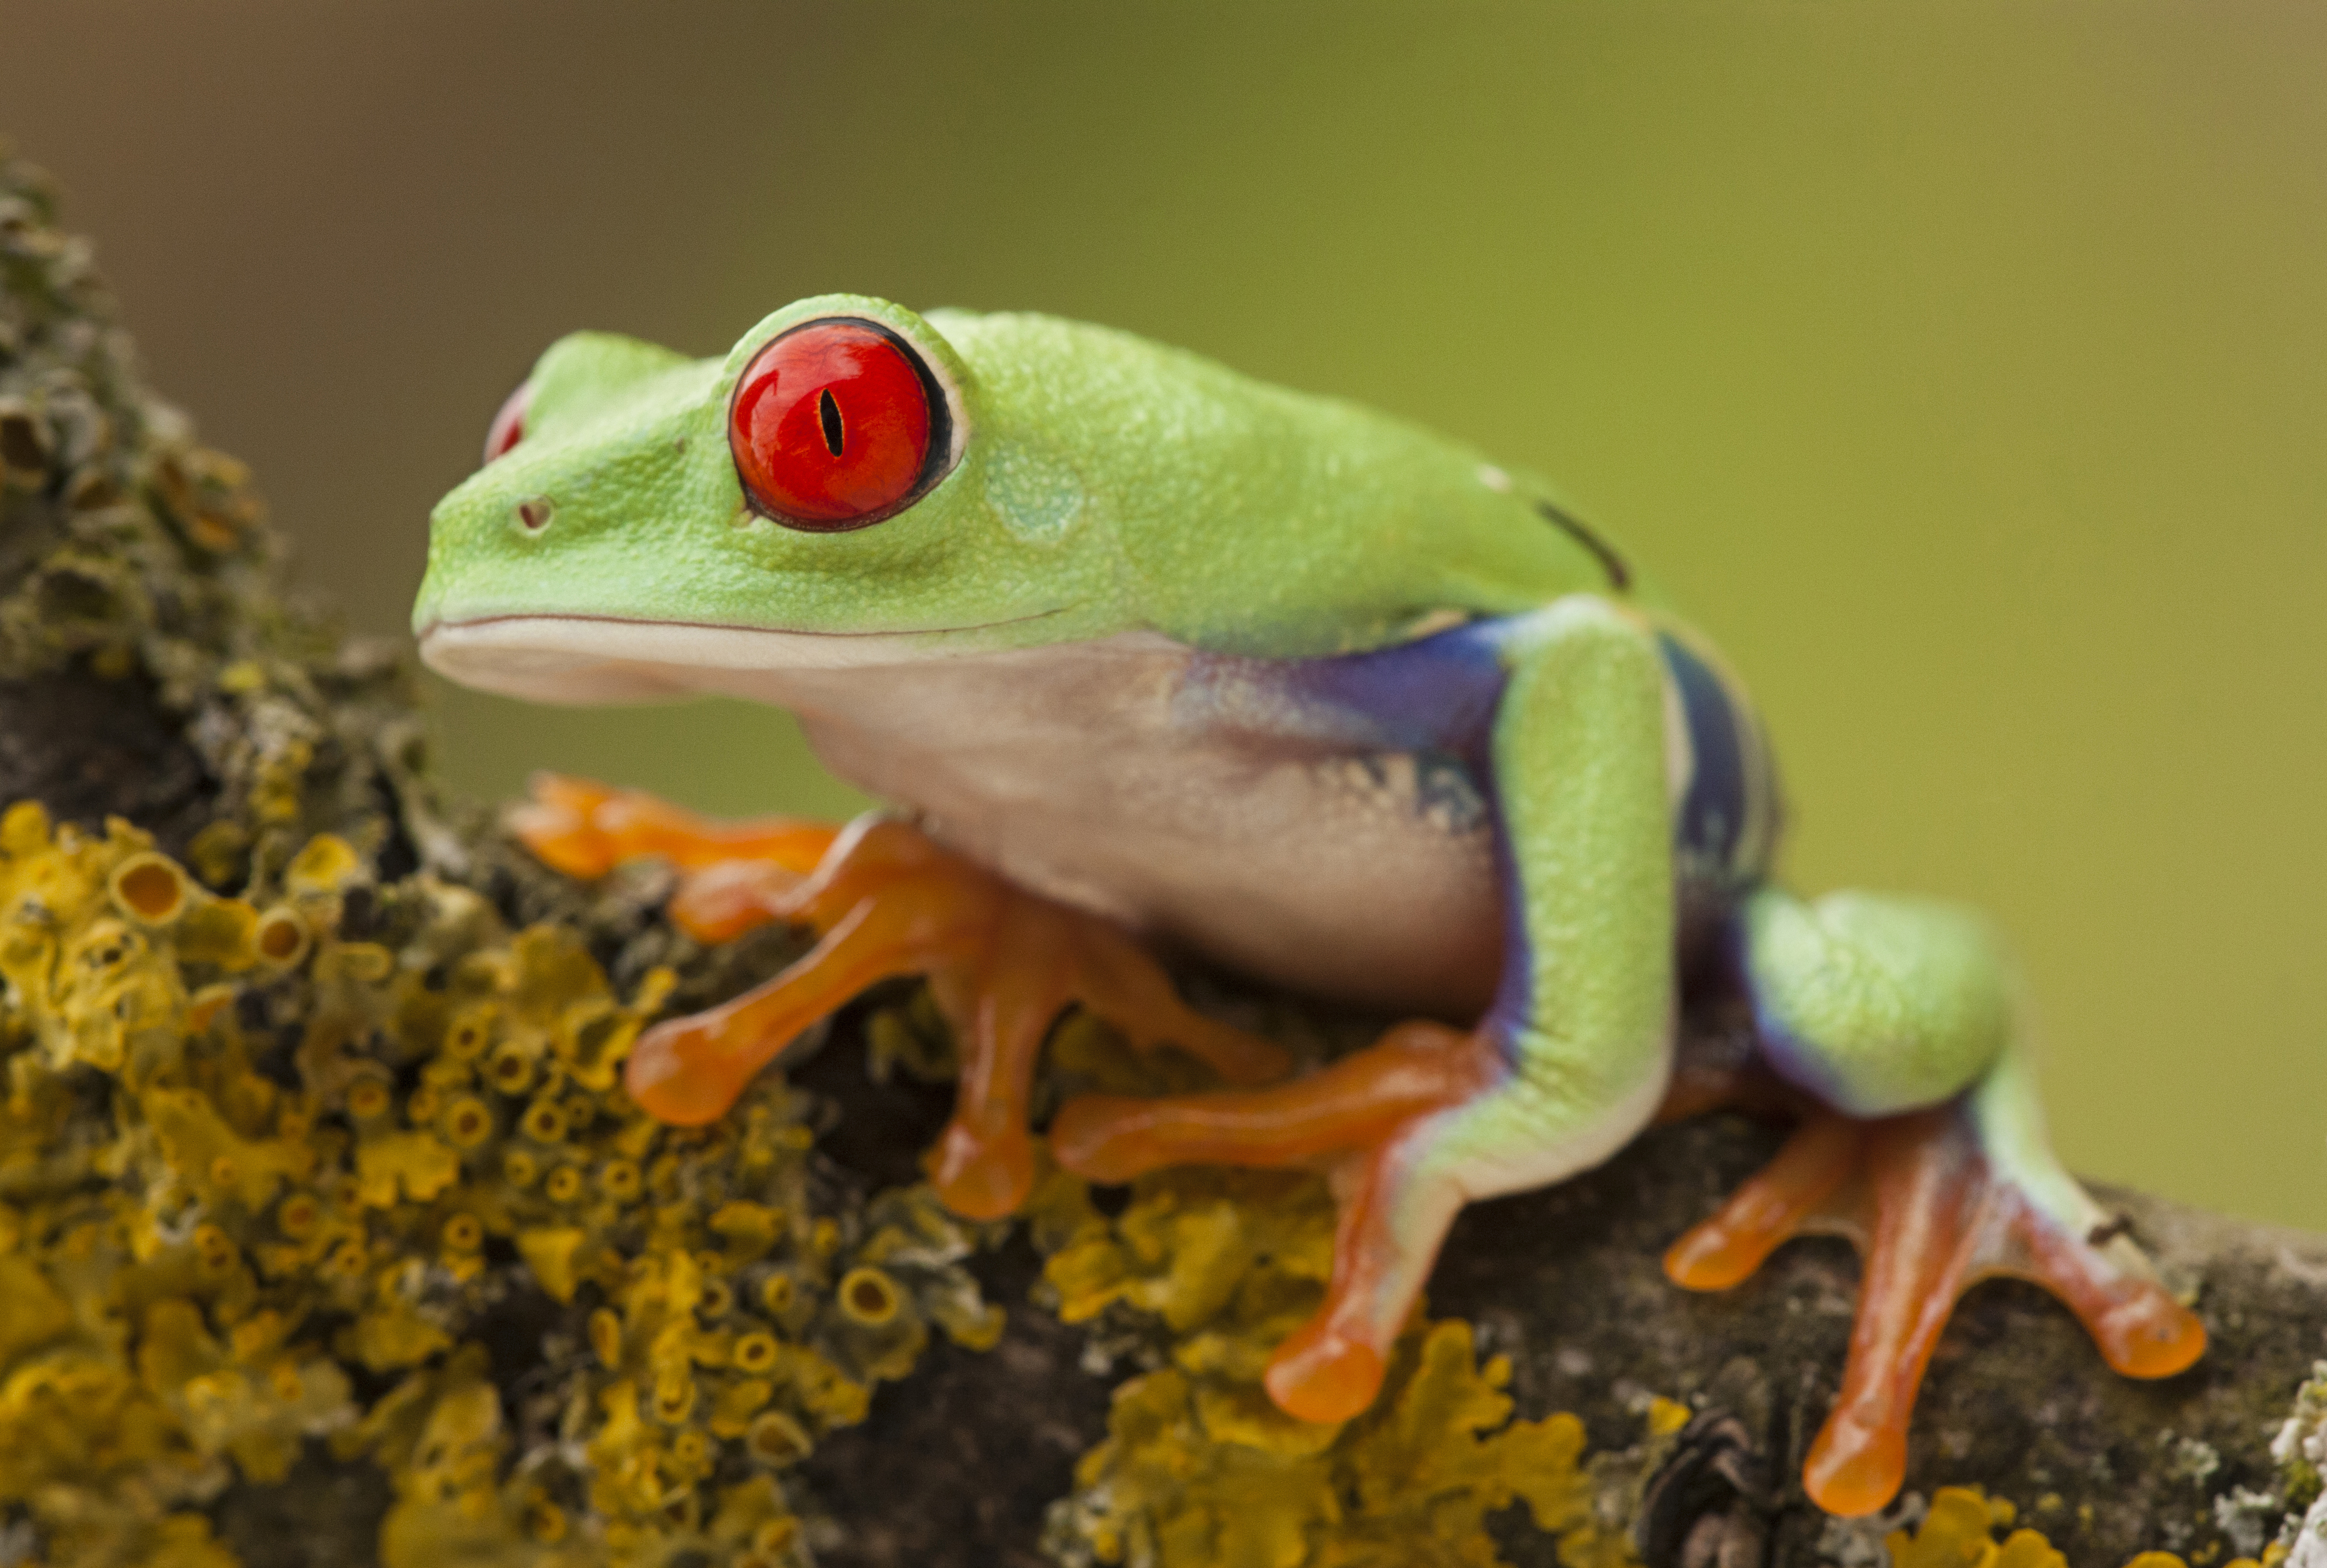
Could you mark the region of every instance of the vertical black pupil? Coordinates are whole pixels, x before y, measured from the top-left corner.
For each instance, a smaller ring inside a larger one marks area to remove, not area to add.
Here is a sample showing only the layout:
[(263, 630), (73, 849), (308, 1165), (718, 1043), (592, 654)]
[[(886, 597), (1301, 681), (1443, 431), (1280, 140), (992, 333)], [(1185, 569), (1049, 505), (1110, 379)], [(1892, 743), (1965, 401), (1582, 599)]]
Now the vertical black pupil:
[(819, 414), (825, 442), (831, 455), (836, 459), (842, 454), (844, 434), (840, 412), (828, 387), (819, 393)]

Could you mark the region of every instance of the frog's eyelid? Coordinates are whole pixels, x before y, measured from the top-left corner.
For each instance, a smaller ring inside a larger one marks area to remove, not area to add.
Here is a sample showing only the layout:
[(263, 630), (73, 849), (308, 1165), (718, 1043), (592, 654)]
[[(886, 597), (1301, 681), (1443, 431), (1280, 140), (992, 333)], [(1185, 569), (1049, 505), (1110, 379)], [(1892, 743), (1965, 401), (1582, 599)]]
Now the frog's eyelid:
[(533, 382), (528, 378), (520, 383), (501, 404), (490, 425), (483, 449), (482, 463), (489, 464), (504, 455), (522, 440), (533, 392)]

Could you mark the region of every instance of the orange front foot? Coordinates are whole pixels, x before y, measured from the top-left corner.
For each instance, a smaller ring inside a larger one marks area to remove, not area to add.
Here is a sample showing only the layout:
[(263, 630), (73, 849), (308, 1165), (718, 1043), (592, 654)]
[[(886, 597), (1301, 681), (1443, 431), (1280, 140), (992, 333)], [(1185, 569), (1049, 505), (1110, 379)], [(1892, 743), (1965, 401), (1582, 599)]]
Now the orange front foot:
[(1971, 1105), (1962, 1100), (1935, 1109), (1865, 1122), (1813, 1108), (1770, 1165), (1741, 1187), (1719, 1213), (1677, 1241), (1664, 1259), (1668, 1276), (1688, 1289), (1721, 1290), (1744, 1280), (1784, 1240), (1807, 1231), (1842, 1231), (1858, 1243), (1865, 1263), (1841, 1392), (1805, 1463), (1804, 1485), (1811, 1499), (1828, 1513), (1850, 1517), (1887, 1506), (1904, 1481), (1909, 1423), (1920, 1384), (1940, 1333), (1962, 1293), (1983, 1278), (2004, 1274), (2033, 1280), (2072, 1308), (2117, 1372), (2143, 1378), (2166, 1377), (2188, 1367), (2204, 1349), (2203, 1325), (2167, 1292), (2137, 1246), (2094, 1222), (2098, 1213), (2046, 1154), (1999, 1160), (1985, 1145)]
[(714, 824), (646, 796), (546, 776), (512, 821), (518, 834), (549, 863), (579, 874), (600, 874), (623, 858), (659, 854), (690, 872), (669, 905), (672, 920), (700, 941), (725, 941), (772, 921), (807, 925), (819, 938), (813, 950), (771, 979), (717, 1007), (659, 1024), (641, 1035), (626, 1066), (626, 1087), (652, 1115), (682, 1125), (715, 1121), (795, 1037), (881, 979), (923, 974), (963, 1045), (956, 1111), (930, 1158), (932, 1185), (947, 1206), (969, 1218), (996, 1218), (1016, 1210), (1033, 1183), (1035, 1159), (1026, 1117), (1036, 1059), (1051, 1022), (1077, 1001), (1147, 1050), (1168, 1041), (1201, 1059), (1229, 1083), (1256, 1084), (1284, 1075), (1290, 1060), (1280, 1048), (1197, 1013), (1178, 998), (1166, 976), (1129, 937), (1104, 920), (1024, 893), (897, 821), (869, 817), (841, 829), (778, 818)]
[(1052, 1124), (1051, 1146), (1063, 1167), (1094, 1181), (1118, 1181), (1171, 1164), (1207, 1162), (1275, 1168), (1332, 1160), (1339, 1212), (1333, 1269), (1323, 1304), (1273, 1356), (1265, 1381), (1270, 1395), (1285, 1412), (1308, 1421), (1338, 1423), (1364, 1411), (1379, 1389), (1392, 1343), (1407, 1318), (1464, 1192), (1437, 1156), (1446, 1150), (1439, 1118), (1476, 1099), (1504, 1075), (1500, 1059), (1482, 1037), (1427, 1022), (1398, 1024), (1375, 1044), (1296, 1082), (1259, 1089), (1147, 1099), (1092, 1096), (1069, 1102)]
[(542, 771), (530, 779), (530, 798), (505, 813), (507, 826), (537, 858), (567, 875), (584, 880), (603, 876), (622, 861), (652, 856), (666, 859), (680, 871), (693, 871), (731, 860), (766, 861), (802, 873), (817, 865), (839, 830), (829, 825), (779, 817), (716, 823), (643, 792), (618, 789), (584, 779)]

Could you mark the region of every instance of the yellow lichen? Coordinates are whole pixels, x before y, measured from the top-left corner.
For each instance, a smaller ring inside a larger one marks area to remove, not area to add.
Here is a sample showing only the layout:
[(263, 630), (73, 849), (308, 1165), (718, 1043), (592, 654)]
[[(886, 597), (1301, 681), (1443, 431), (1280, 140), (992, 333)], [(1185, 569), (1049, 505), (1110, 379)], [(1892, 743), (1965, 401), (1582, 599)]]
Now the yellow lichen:
[[(1977, 1487), (1939, 1488), (1920, 1528), (1894, 1532), (1885, 1538), (1892, 1568), (2066, 1568), (2067, 1558), (2040, 1532), (2032, 1528), (2012, 1529), (2018, 1509), (2007, 1499), (1988, 1498)], [(2189, 1568), (2182, 1557), (2171, 1553), (2153, 1550), (2135, 1555), (2124, 1568)], [(2242, 1557), (2223, 1564), (2221, 1568), (2263, 1568), (2255, 1559)], [(2001, 1543), (1994, 1537), (1998, 1529), (2011, 1529)]]
[(1483, 1524), (1488, 1514), (1523, 1499), (1538, 1527), (1561, 1534), (1563, 1561), (1578, 1563), (1601, 1538), (1591, 1524), (1591, 1482), (1579, 1464), (1584, 1440), (1580, 1422), (1562, 1414), (1537, 1422), (1509, 1422), (1510, 1401), (1476, 1365), (1467, 1324), (1444, 1321), (1402, 1340), (1382, 1397), (1368, 1414), (1341, 1428), (1306, 1425), (1278, 1414), (1257, 1390), (1208, 1386), (1175, 1367), (1133, 1379), (1117, 1393), (1107, 1442), (1079, 1466), (1074, 1527), (1101, 1563), (1151, 1563), (1165, 1568), (1479, 1568), (1500, 1562)]
[[(210, 892), (125, 824), (91, 835), (22, 804), (0, 815), (0, 1506), (32, 1521), (51, 1562), (230, 1564), (196, 1508), (231, 1480), (281, 1482), (306, 1443), (383, 1465), (396, 1492), (378, 1545), (388, 1568), (468, 1561), (523, 1564), (659, 1563), (689, 1553), (761, 1568), (798, 1568), (805, 1538), (781, 1479), (828, 1431), (864, 1419), (875, 1384), (906, 1375), (934, 1330), (979, 1349), (997, 1339), (1002, 1319), (959, 1265), (979, 1239), (917, 1186), (827, 1209), (809, 1183), (811, 1103), (771, 1075), (715, 1127), (677, 1131), (646, 1118), (618, 1087), (621, 1059), (672, 982), (657, 971), (623, 1002), (574, 934), (547, 926), (507, 934), (476, 894), (421, 877), (379, 888), (350, 844), (323, 835), (279, 858), (273, 880), (230, 899)], [(519, 1460), (482, 1352), (464, 1336), (491, 1300), (494, 1248), (573, 1319), (585, 1352), (560, 1374), (557, 1442)], [(114, 1141), (68, 1134), (95, 1093)], [(369, 901), (365, 940), (339, 930), (359, 884)], [(400, 1378), (367, 1405), (355, 1390)]]
[[(1151, 1563), (1164, 1568), (1390, 1568), (1395, 1565), (1485, 1568), (1500, 1561), (1484, 1526), (1487, 1515), (1523, 1499), (1539, 1527), (1559, 1535), (1562, 1560), (1577, 1567), (1630, 1562), (1629, 1538), (1594, 1519), (1581, 1423), (1568, 1414), (1512, 1423), (1506, 1362), (1478, 1364), (1467, 1323), (1419, 1324), (1400, 1341), (1381, 1396), (1365, 1414), (1341, 1426), (1302, 1423), (1276, 1410), (1258, 1382), (1272, 1347), (1316, 1305), (1330, 1267), (1333, 1215), (1322, 1181), (1309, 1176), (1186, 1170), (1144, 1180), (1124, 1214), (1109, 1222), (1089, 1205), (1079, 1183), (1053, 1172), (1038, 1190), (1032, 1218), (1062, 1317), (1087, 1321), (1118, 1302), (1158, 1317), (1169, 1336), (1171, 1367), (1126, 1382), (1117, 1393), (1107, 1441), (1082, 1461), (1066, 1526), (1099, 1563)], [(1659, 1408), (1651, 1423), (1669, 1432), (1678, 1405)]]
[(430, 1391), (426, 1409), (407, 1447), (397, 1433), (400, 1462), (393, 1468), (397, 1498), (380, 1526), (379, 1553), (384, 1568), (440, 1568), (445, 1562), (508, 1564), (514, 1568), (580, 1568), (596, 1556), (570, 1541), (564, 1528), (542, 1529), (545, 1501), (537, 1488), (502, 1473), (508, 1447), (499, 1394), (483, 1377), (476, 1358), (459, 1358)]
[[(1381, 1395), (1366, 1414), (1341, 1426), (1304, 1423), (1277, 1412), (1260, 1385), (1269, 1354), (1316, 1307), (1332, 1268), (1334, 1209), (1323, 1180), (1302, 1173), (1182, 1168), (1142, 1179), (1119, 1217), (1102, 1217), (1078, 1181), (1053, 1171), (1040, 1182), (1026, 1216), (1062, 1318), (1077, 1322), (1126, 1310), (1159, 1321), (1171, 1365), (1118, 1388), (1106, 1441), (1083, 1460), (1061, 1528), (1096, 1561), (1187, 1568), (1220, 1563), (1239, 1568), (1490, 1568), (1501, 1561), (1485, 1527), (1487, 1515), (1522, 1500), (1571, 1568), (1621, 1568), (1633, 1562), (1628, 1531), (1596, 1516), (1580, 1422), (1565, 1414), (1513, 1423), (1501, 1358), (1479, 1365), (1467, 1323), (1416, 1323), (1398, 1343)], [(1188, 1068), (1108, 1050), (1104, 1029), (1071, 1021), (1061, 1030), (1059, 1052), (1069, 1066), (1114, 1091), (1149, 1092)], [(1667, 1440), (1687, 1409), (1661, 1401), (1650, 1411), (1651, 1433)]]
[(1332, 1267), (1332, 1205), (1322, 1181), (1304, 1175), (1210, 1169), (1177, 1171), (1143, 1182), (1132, 1205), (1110, 1225), (1081, 1199), (1079, 1183), (1055, 1173), (1034, 1196), (1034, 1222), (1039, 1229), (1063, 1230), (1066, 1237), (1047, 1260), (1045, 1278), (1059, 1293), (1061, 1316), (1070, 1322), (1086, 1321), (1117, 1302), (1157, 1315), (1176, 1337), (1173, 1358), (1190, 1370), (1257, 1381), (1270, 1349), (1313, 1311)]

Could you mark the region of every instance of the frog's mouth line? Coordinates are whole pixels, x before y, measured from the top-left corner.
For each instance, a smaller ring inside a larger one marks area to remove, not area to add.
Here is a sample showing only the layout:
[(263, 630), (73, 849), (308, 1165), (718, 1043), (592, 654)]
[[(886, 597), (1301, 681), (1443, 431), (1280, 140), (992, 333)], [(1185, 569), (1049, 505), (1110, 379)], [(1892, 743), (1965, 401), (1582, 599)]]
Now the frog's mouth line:
[(908, 663), (934, 657), (957, 639), (1065, 614), (1064, 607), (970, 626), (891, 631), (807, 631), (588, 615), (509, 614), (431, 623), (418, 634), (423, 663), (462, 685), (531, 700), (574, 705), (666, 700), (729, 688), (735, 677), (790, 670), (836, 669)]

